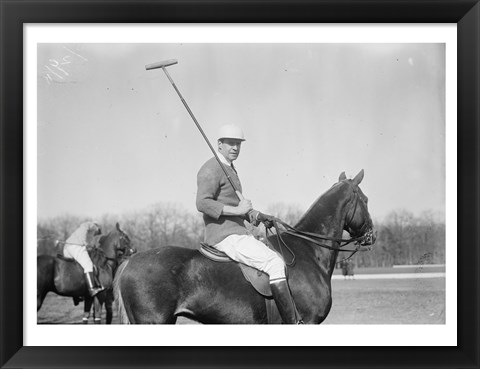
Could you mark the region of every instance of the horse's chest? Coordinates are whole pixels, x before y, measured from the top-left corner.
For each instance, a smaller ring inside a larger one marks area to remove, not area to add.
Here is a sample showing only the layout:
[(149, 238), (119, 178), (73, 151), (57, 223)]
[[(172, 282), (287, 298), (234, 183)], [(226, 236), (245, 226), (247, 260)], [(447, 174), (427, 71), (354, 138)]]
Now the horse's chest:
[(291, 283), (292, 292), (295, 302), (303, 318), (307, 321), (313, 323), (319, 323), (324, 320), (330, 310), (332, 302), (331, 293), (331, 286), (330, 281), (327, 275), (323, 275), (317, 271), (317, 273), (310, 275), (306, 274), (296, 279), (295, 283)]

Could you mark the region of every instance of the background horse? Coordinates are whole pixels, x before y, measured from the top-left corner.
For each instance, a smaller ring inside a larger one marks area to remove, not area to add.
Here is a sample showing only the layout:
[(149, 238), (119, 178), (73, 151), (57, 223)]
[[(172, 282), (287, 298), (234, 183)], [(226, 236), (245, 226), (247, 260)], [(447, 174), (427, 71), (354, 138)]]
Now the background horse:
[[(105, 288), (105, 290), (99, 293), (93, 298), (88, 294), (84, 296), (84, 315), (81, 321), (85, 324), (88, 324), (92, 305), (94, 306), (93, 315), (95, 324), (100, 324), (103, 304), (105, 304), (106, 314), (106, 324), (111, 324), (113, 316), (113, 306), (114, 298), (112, 282), (118, 266), (136, 252), (136, 249), (130, 247), (130, 239), (124, 232), (123, 236), (125, 237), (128, 244), (124, 247), (117, 248), (116, 256), (115, 260), (111, 259), (106, 261), (109, 263), (110, 269), (107, 270), (103, 280), (107, 280), (109, 281), (108, 285), (102, 284)], [(109, 248), (105, 243), (109, 243), (116, 242), (114, 238), (109, 237), (109, 235), (101, 235), (95, 237), (94, 245), (98, 248), (102, 248), (102, 246)], [(112, 273), (109, 272), (111, 269)]]
[[(245, 279), (237, 263), (218, 263), (206, 258), (196, 250), (170, 246), (139, 253), (120, 266), (114, 282), (114, 291), (119, 304), (119, 315), (121, 323), (152, 324), (174, 324), (178, 316), (184, 316), (205, 324), (268, 324), (265, 297), (259, 294)], [(295, 255), (295, 261), (287, 270), (289, 285), (300, 315), (305, 323), (320, 324), (327, 316), (332, 305), (331, 278), (341, 246), (340, 241), (344, 229), (363, 245), (372, 245), (376, 240), (367, 205), (367, 198), (358, 186), (364, 175), (363, 170), (353, 179), (346, 179), (345, 174), (341, 174), (338, 182), (316, 201), (304, 215), (295, 227), (281, 234), (282, 243), (276, 235), (268, 237), (270, 243), (288, 257), (287, 265)]]
[(50, 291), (63, 296), (72, 296), (76, 305), (80, 300), (85, 299), (85, 317), (88, 323), (89, 312), (94, 301), (94, 323), (100, 323), (103, 303), (105, 303), (107, 312), (106, 322), (110, 325), (112, 318), (112, 303), (113, 299), (112, 286), (114, 274), (120, 262), (124, 260), (125, 255), (131, 255), (136, 251), (130, 247), (130, 240), (127, 234), (121, 230), (117, 222), (116, 228), (107, 234), (98, 237), (96, 246), (89, 250), (89, 254), (98, 271), (98, 280), (106, 289), (95, 296), (95, 299), (90, 296), (83, 276), (84, 272), (82, 266), (72, 259), (67, 259), (61, 256), (41, 255), (37, 257), (37, 312), (41, 307), (46, 295)]

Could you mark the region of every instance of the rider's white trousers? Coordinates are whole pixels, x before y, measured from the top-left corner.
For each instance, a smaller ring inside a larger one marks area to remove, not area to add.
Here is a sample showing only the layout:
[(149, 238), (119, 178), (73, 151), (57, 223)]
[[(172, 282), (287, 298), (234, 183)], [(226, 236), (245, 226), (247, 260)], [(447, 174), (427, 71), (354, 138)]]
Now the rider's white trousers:
[(268, 274), (271, 282), (272, 282), (278, 279), (285, 279), (285, 264), (282, 258), (274, 251), (270, 249), (264, 244), (251, 235), (230, 235), (214, 246), (218, 250), (222, 251), (234, 260), (262, 271)]
[(83, 268), (85, 273), (89, 272), (93, 272), (93, 264), (89, 256), (85, 246), (77, 245), (72, 245), (66, 244), (64, 247), (64, 256), (67, 257), (74, 258)]

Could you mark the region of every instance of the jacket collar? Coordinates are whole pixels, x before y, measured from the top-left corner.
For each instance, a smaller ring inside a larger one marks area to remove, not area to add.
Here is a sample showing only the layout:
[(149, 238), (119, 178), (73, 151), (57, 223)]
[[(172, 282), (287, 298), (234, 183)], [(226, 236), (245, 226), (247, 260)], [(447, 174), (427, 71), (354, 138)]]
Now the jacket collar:
[(217, 153), (217, 155), (222, 163), (231, 167), (233, 167), (233, 163), (229, 163), (225, 157), (220, 153)]

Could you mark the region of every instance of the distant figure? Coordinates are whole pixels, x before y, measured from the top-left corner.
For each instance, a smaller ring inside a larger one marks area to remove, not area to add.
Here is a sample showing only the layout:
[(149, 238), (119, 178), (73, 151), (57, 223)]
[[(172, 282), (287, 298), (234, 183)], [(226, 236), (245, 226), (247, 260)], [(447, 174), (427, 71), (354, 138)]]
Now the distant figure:
[(63, 252), (65, 257), (73, 258), (81, 265), (84, 270), (85, 281), (86, 281), (88, 287), (89, 293), (92, 297), (104, 290), (104, 288), (96, 285), (94, 276), (93, 275), (93, 264), (87, 250), (87, 246), (93, 246), (94, 236), (101, 234), (101, 229), (97, 222), (88, 221), (81, 224), (66, 241)]
[(349, 259), (350, 260), (343, 260), (340, 264), (340, 265), (342, 269), (342, 273), (344, 277), (344, 280), (348, 279), (348, 277), (352, 277), (349, 279), (354, 279), (354, 265), (353, 261)]

